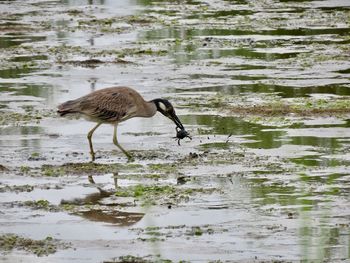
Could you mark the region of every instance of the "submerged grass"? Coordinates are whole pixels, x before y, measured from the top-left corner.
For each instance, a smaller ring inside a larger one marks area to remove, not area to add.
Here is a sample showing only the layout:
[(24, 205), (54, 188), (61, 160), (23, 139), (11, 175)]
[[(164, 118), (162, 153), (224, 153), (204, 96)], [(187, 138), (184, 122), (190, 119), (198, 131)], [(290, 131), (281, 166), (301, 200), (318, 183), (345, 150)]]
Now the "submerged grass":
[(0, 123), (1, 127), (3, 125), (15, 124), (21, 122), (21, 123), (26, 122), (34, 122), (38, 123), (42, 118), (42, 116), (38, 114), (31, 114), (15, 112), (3, 111), (1, 111), (0, 114)]
[(26, 184), (24, 185), (14, 185), (8, 186), (10, 185), (4, 185), (0, 184), (0, 193), (5, 192), (13, 192), (17, 193), (24, 192), (30, 192), (34, 190), (34, 186)]
[(232, 113), (243, 115), (247, 114), (252, 115), (275, 116), (281, 116), (293, 114), (301, 117), (306, 116), (331, 115), (342, 115), (350, 113), (350, 99), (333, 99), (329, 100), (323, 99), (297, 99), (292, 103), (280, 101), (281, 102), (273, 102), (261, 105), (245, 106), (231, 106), (227, 109)]
[(46, 256), (55, 253), (59, 249), (66, 249), (70, 247), (70, 244), (61, 242), (49, 236), (44, 239), (40, 240), (35, 240), (27, 238), (22, 237), (14, 234), (4, 234), (0, 236), (0, 250), (6, 253), (11, 251), (15, 249), (18, 250), (23, 250), (34, 254), (38, 256)]
[[(105, 261), (102, 262), (105, 263), (151, 263), (155, 262), (160, 263), (170, 263), (174, 261), (172, 261), (167, 259), (163, 259), (159, 256), (161, 255), (154, 255), (156, 256), (151, 255), (143, 257), (136, 256), (132, 255), (125, 255), (117, 258), (115, 258)], [(179, 262), (183, 262), (185, 261), (181, 261)]]
[(22, 125), (28, 123), (32, 123), (39, 124), (42, 119), (55, 116), (57, 114), (52, 110), (47, 109), (43, 110), (36, 110), (32, 107), (28, 106), (23, 108), (26, 112), (17, 112), (6, 110), (0, 110), (0, 126), (11, 125)]
[(193, 109), (200, 112), (214, 110), (222, 112), (227, 112), (231, 114), (242, 115), (254, 115), (271, 117), (272, 116), (287, 116), (292, 114), (299, 117), (308, 116), (333, 115), (343, 115), (350, 114), (350, 98), (347, 96), (336, 98), (315, 98), (311, 97), (283, 99), (274, 93), (254, 94), (254, 101), (250, 94), (234, 95), (226, 95), (219, 93), (209, 95), (201, 96), (192, 99), (184, 98), (175, 98), (182, 107)]
[(67, 163), (59, 166), (53, 165), (42, 165), (41, 170), (42, 174), (46, 176), (61, 176), (69, 174), (77, 174), (75, 175), (83, 174), (81, 175), (87, 174), (92, 175), (90, 174), (112, 173), (122, 171), (135, 171), (140, 170), (143, 166), (139, 164), (106, 164), (94, 163), (88, 162), (90, 163)]
[(20, 203), (20, 206), (24, 206), (29, 207), (36, 210), (41, 210), (53, 212), (57, 212), (61, 209), (58, 206), (51, 204), (48, 200), (42, 199), (34, 201), (30, 200)]
[(179, 203), (183, 201), (188, 201), (191, 196), (195, 195), (195, 193), (212, 193), (216, 189), (192, 188), (184, 188), (179, 186), (167, 185), (145, 185), (139, 184), (134, 186), (125, 187), (117, 189), (115, 195), (121, 197), (132, 197), (137, 200), (141, 201), (141, 206), (158, 205), (168, 205), (175, 204)]

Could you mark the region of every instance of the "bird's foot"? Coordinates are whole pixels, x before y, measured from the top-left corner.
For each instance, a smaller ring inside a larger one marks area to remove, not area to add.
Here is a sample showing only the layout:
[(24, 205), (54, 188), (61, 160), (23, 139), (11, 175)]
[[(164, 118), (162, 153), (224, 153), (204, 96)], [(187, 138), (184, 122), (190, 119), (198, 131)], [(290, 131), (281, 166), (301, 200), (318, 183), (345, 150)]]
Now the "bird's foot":
[(130, 163), (135, 161), (135, 159), (129, 154), (127, 155), (128, 161), (126, 162)]
[(119, 147), (127, 158), (128, 158), (128, 162), (133, 162), (134, 160), (133, 156), (127, 152), (127, 151), (120, 147)]
[(94, 162), (95, 160), (95, 153), (94, 152), (90, 152), (91, 158), (91, 162)]
[(128, 158), (127, 163), (131, 163), (135, 161), (135, 159), (133, 158)]

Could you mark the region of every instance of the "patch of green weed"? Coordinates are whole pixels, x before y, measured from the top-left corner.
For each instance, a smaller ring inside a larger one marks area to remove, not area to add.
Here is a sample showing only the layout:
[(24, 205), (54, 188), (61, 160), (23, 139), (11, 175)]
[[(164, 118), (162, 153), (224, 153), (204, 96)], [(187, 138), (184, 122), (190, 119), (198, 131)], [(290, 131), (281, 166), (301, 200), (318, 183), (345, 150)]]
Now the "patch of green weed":
[(27, 251), (32, 253), (38, 256), (46, 256), (55, 253), (59, 248), (64, 249), (71, 247), (69, 244), (58, 242), (60, 241), (56, 240), (49, 236), (44, 239), (40, 240), (35, 240), (18, 236), (14, 234), (4, 234), (0, 236), (0, 250), (8, 252), (14, 249)]

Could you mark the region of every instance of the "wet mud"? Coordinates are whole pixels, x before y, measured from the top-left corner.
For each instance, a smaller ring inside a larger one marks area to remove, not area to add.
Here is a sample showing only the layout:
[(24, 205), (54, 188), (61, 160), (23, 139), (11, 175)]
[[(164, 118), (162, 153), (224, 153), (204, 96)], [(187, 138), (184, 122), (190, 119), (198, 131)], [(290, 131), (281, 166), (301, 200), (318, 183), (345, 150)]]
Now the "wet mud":
[[(350, 6), (348, 1), (188, 1), (175, 2), (168, 1), (0, 1), (0, 258), (3, 262), (347, 262), (350, 257), (349, 194), (350, 90)], [(112, 143), (113, 126), (102, 125), (93, 136), (96, 161), (92, 164), (86, 135), (94, 125), (82, 119), (59, 118), (56, 113), (57, 105), (101, 88), (118, 85), (134, 87), (148, 100), (160, 97), (171, 100), (192, 141), (176, 129), (171, 122), (159, 114), (150, 119), (131, 119), (119, 126), (119, 142), (134, 156), (131, 163)]]

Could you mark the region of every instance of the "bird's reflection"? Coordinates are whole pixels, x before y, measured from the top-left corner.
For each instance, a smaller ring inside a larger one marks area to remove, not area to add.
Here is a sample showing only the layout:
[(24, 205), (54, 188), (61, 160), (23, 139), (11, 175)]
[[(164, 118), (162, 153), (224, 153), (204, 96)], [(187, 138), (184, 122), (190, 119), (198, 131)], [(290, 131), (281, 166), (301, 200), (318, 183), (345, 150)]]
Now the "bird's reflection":
[[(70, 205), (79, 206), (83, 207), (72, 213), (78, 215), (82, 217), (91, 221), (109, 223), (114, 225), (123, 226), (129, 226), (134, 224), (142, 219), (144, 215), (144, 213), (131, 212), (121, 211), (114, 208), (114, 207), (127, 206), (132, 206), (135, 204), (131, 201), (127, 203), (119, 203), (117, 199), (115, 202), (108, 202), (107, 204), (103, 202), (105, 198), (113, 197), (118, 186), (117, 172), (113, 172), (113, 177), (115, 190), (105, 190), (96, 183), (90, 174), (88, 177), (89, 182), (98, 189), (98, 192), (87, 195), (82, 198), (75, 198), (71, 200), (62, 200), (60, 205)], [(99, 205), (98, 208), (86, 208), (87, 205)]]
[(88, 81), (90, 84), (90, 91), (92, 92), (96, 90), (96, 84), (98, 79), (93, 77), (91, 77), (91, 79), (90, 77)]
[[(107, 190), (103, 190), (98, 184), (97, 185), (93, 178), (92, 175), (88, 175), (88, 181), (98, 189), (101, 193), (105, 193), (106, 191)], [(113, 173), (113, 178), (115, 190), (117, 190), (118, 186), (118, 172), (113, 172), (112, 175)]]
[(88, 41), (90, 45), (90, 46), (94, 46), (95, 45), (95, 41), (93, 37), (92, 37), (88, 39)]
[(93, 221), (109, 223), (120, 226), (128, 226), (132, 225), (136, 223), (142, 219), (144, 215), (143, 213), (130, 212), (126, 212), (115, 210), (108, 210), (94, 209), (90, 209), (92, 210), (78, 212), (77, 215), (79, 215), (91, 221)]
[(99, 4), (100, 5), (104, 5), (105, 4), (105, 0), (93, 1), (95, 0), (88, 0), (88, 4), (91, 5), (95, 5)]

